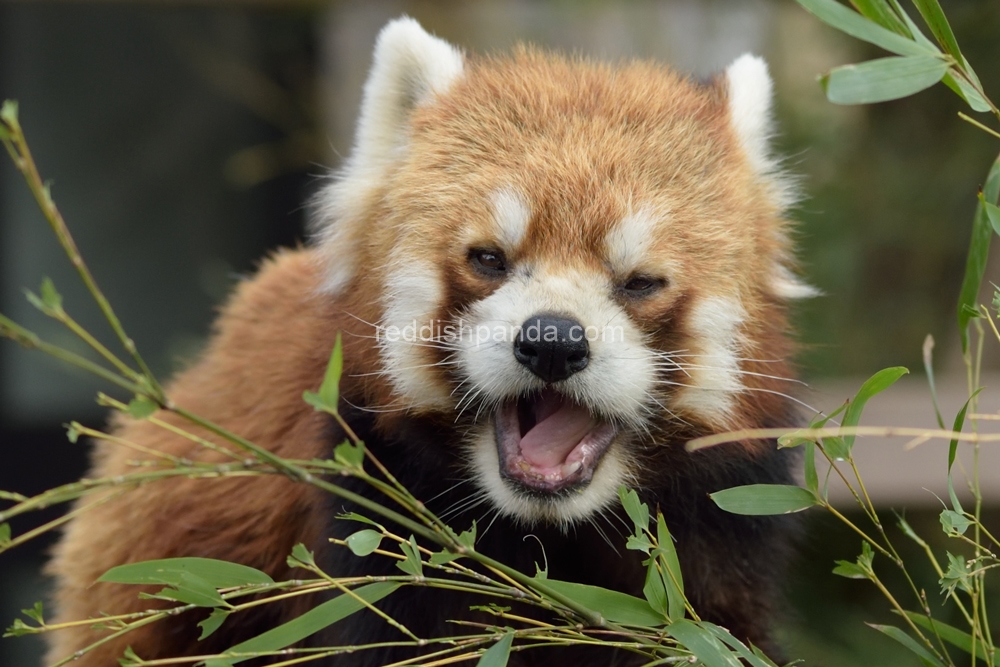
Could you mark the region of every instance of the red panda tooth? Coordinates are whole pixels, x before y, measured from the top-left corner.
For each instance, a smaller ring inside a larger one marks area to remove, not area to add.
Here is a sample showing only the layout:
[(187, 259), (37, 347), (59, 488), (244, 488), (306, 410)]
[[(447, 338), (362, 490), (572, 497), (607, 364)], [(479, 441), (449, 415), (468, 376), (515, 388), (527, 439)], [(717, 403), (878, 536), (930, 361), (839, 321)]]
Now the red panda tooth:
[(582, 468), (582, 461), (575, 461), (561, 466), (560, 471), (564, 477), (568, 477), (574, 474)]

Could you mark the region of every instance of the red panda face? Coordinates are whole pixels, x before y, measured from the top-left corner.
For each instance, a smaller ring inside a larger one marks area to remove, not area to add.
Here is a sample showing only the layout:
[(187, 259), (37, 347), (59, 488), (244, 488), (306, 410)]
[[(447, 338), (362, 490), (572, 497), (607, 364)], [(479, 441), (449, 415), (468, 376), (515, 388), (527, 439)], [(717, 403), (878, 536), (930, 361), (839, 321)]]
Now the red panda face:
[(468, 63), (452, 47), (426, 34), (411, 20), (390, 23), (380, 38), (362, 112), (355, 155), (323, 201), (325, 247), (330, 257), (327, 293), (360, 291), (377, 296), (369, 319), (378, 351), (375, 370), (390, 405), (411, 415), (436, 415), (456, 424), (469, 474), (501, 513), (525, 520), (567, 524), (585, 519), (612, 503), (621, 483), (643, 484), (642, 452), (689, 434), (756, 424), (786, 375), (783, 300), (809, 293), (788, 270), (789, 256), (782, 213), (790, 192), (768, 153), (770, 82), (762, 61), (745, 55), (712, 84), (698, 85), (652, 63), (634, 63), (615, 68), (521, 50), (511, 59)]

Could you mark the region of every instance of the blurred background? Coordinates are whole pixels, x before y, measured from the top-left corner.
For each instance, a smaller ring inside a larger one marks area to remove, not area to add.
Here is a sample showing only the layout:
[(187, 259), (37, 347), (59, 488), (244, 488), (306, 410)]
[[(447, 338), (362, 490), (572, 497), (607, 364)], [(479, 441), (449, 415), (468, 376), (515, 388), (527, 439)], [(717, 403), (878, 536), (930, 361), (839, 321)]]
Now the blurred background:
[[(872, 403), (864, 423), (931, 426), (935, 422), (920, 359), (925, 335), (934, 335), (944, 417), (948, 422), (967, 397), (954, 314), (977, 192), (999, 144), (955, 117), (962, 102), (941, 85), (907, 100), (864, 107), (837, 107), (825, 101), (815, 76), (831, 67), (885, 54), (823, 26), (790, 0), (536, 0), (305, 2), (300, 1), (12, 2), (0, 4), (0, 97), (20, 100), (20, 117), (38, 163), (95, 276), (155, 371), (165, 377), (198, 354), (218, 303), (269, 249), (306, 241), (304, 206), (327, 171), (349, 153), (355, 116), (376, 33), (388, 19), (406, 13), (420, 20), (427, 29), (472, 52), (504, 50), (519, 40), (604, 58), (656, 58), (701, 78), (718, 71), (749, 50), (767, 57), (777, 86), (778, 149), (808, 195), (795, 211), (804, 275), (825, 294), (795, 307), (794, 319), (801, 344), (800, 367), (811, 388), (802, 397), (817, 408), (832, 408), (854, 393), (864, 378), (885, 366), (906, 365), (915, 373)], [(97, 382), (44, 357), (0, 340), (0, 488), (30, 495), (79, 477), (85, 471), (86, 445), (67, 443), (62, 425), (73, 418), (99, 428), (106, 417), (93, 403)], [(781, 630), (790, 655), (812, 665), (912, 665), (909, 654), (862, 622), (894, 622), (881, 597), (869, 584), (831, 576), (833, 558), (854, 559), (859, 539), (825, 516), (810, 517)], [(6, 156), (0, 162), (0, 312), (55, 342), (74, 348), (75, 341), (28, 306), (22, 291), (52, 276), (73, 315), (94, 332), (109, 333)], [(904, 451), (903, 443), (870, 440), (857, 446), (877, 503), (900, 510), (930, 538), (936, 534), (946, 461), (940, 445)], [(1000, 98), (1000, 4), (993, 0), (942, 1), (965, 53), (994, 99)], [(0, 555), (0, 627), (46, 594), (40, 568), (50, 537)], [(38, 667), (40, 640), (28, 637), (0, 640), (0, 666)], [(1000, 458), (995, 447), (984, 453), (982, 468), (992, 521), (1000, 520)], [(987, 342), (984, 411), (1000, 409), (998, 345)], [(60, 515), (56, 509), (13, 524), (15, 535)], [(929, 567), (917, 573), (932, 596), (939, 588)], [(1000, 284), (1000, 260), (993, 253), (986, 278)]]

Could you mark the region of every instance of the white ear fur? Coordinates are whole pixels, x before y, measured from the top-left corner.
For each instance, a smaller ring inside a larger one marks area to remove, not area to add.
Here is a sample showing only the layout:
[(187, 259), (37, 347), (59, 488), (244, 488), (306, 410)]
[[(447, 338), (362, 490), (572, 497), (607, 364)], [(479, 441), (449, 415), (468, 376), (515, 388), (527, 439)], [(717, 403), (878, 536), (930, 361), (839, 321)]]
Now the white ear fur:
[(730, 119), (748, 159), (755, 171), (760, 174), (769, 174), (776, 165), (770, 155), (769, 141), (773, 131), (773, 122), (771, 116), (772, 90), (773, 86), (765, 61), (759, 57), (749, 54), (744, 54), (735, 60), (726, 70)]
[[(779, 162), (771, 153), (770, 140), (774, 132), (772, 113), (773, 85), (766, 62), (761, 58), (747, 53), (736, 59), (726, 70), (727, 95), (730, 121), (739, 139), (742, 148), (752, 168), (765, 184), (773, 202), (782, 210), (795, 203), (797, 195), (793, 180), (781, 172)], [(772, 294), (783, 299), (796, 299), (812, 297), (821, 294), (818, 290), (800, 281), (779, 259), (776, 264), (770, 284)]]
[(400, 160), (405, 151), (409, 132), (409, 119), (414, 108), (445, 92), (463, 74), (464, 58), (455, 47), (429, 34), (413, 18), (404, 17), (388, 22), (377, 38), (371, 70), (365, 87), (352, 155), (334, 181), (319, 194), (313, 220), (328, 264), (324, 291), (336, 292), (352, 278), (355, 270), (357, 237), (364, 226), (362, 217), (374, 193), (383, 182), (388, 169)]
[(790, 300), (810, 298), (823, 295), (820, 290), (802, 281), (786, 267), (779, 263), (776, 267), (770, 281), (771, 294), (781, 299)]

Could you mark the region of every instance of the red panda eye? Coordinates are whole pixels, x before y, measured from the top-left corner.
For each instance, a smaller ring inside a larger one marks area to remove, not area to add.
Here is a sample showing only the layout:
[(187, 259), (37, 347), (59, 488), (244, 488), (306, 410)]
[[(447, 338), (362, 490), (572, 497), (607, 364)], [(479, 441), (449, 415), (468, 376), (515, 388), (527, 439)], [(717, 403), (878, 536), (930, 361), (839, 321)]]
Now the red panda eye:
[(653, 293), (664, 286), (666, 283), (665, 279), (639, 275), (641, 276), (633, 276), (622, 285), (621, 289), (628, 297), (643, 297)]
[(469, 251), (469, 260), (474, 269), (478, 272), (489, 277), (497, 277), (503, 275), (506, 270), (506, 260), (502, 251), (491, 249), (473, 249)]

